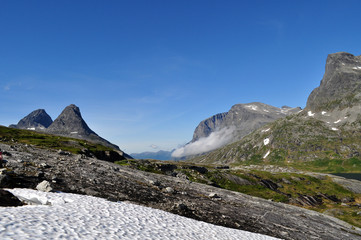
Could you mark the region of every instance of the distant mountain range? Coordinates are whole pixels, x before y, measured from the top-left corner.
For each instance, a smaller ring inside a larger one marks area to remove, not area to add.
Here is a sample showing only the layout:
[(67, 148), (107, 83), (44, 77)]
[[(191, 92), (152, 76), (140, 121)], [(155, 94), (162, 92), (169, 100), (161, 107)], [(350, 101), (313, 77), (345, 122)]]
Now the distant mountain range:
[(87, 140), (90, 141), (101, 144), (119, 151), (126, 157), (130, 158), (130, 156), (125, 153), (121, 151), (117, 145), (111, 143), (98, 135), (90, 129), (82, 117), (78, 106), (71, 104), (65, 108), (59, 116), (53, 121), (44, 109), (39, 109), (32, 112), (19, 121), (18, 124), (15, 124), (8, 126), (13, 128), (24, 129), (37, 131), (63, 136)]
[(361, 57), (343, 52), (328, 55), (326, 63), (326, 70), (319, 87), (313, 90), (308, 98), (306, 107), (303, 111), (272, 122), (258, 129), (240, 140), (203, 156), (196, 157), (191, 161), (200, 162), (230, 164), (240, 164), (244, 163), (253, 164), (265, 163), (299, 167), (319, 168), (330, 171), (355, 171), (361, 167)]
[(172, 156), (171, 156), (174, 150), (170, 151), (166, 151), (160, 150), (161, 151), (153, 152), (149, 152), (135, 153), (131, 153), (130, 156), (131, 156), (135, 159), (147, 159), (164, 160), (171, 160), (172, 158)]

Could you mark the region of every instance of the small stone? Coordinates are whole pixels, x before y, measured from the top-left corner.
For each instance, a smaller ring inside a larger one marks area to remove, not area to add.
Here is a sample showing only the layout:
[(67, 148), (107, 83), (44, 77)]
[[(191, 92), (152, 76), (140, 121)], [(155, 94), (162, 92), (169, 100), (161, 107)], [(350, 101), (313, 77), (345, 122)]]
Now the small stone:
[(188, 176), (185, 174), (181, 172), (177, 172), (179, 173), (176, 173), (176, 177), (181, 179), (188, 180), (189, 180)]
[(70, 155), (70, 153), (62, 150), (60, 150), (62, 149), (58, 150), (58, 154), (61, 155)]
[(188, 209), (187, 205), (186, 205), (182, 203), (177, 203), (176, 206), (178, 209), (183, 210), (187, 210)]
[(282, 178), (282, 182), (286, 184), (292, 184), (288, 179), (284, 178)]
[(160, 186), (160, 182), (158, 181), (149, 180), (148, 182), (152, 185), (156, 186)]
[(7, 169), (5, 168), (1, 168), (0, 171), (0, 175), (4, 175), (3, 174), (5, 175), (7, 171)]
[(209, 196), (211, 198), (220, 198), (218, 194), (217, 196), (217, 193), (210, 193)]
[(173, 193), (176, 191), (174, 189), (170, 187), (167, 187), (166, 186), (165, 191), (169, 193)]
[(43, 181), (36, 186), (36, 189), (40, 191), (47, 192), (53, 191), (52, 190), (52, 189), (49, 182), (45, 180)]
[(43, 168), (49, 168), (50, 166), (46, 163), (41, 163), (39, 166)]

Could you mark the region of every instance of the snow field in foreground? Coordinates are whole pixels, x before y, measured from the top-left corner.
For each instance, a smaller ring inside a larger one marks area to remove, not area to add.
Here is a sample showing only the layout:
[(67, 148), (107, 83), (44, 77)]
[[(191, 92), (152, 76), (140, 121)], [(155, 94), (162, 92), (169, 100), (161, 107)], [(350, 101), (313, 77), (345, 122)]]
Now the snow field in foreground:
[(159, 210), (128, 203), (120, 202), (111, 202), (104, 199), (89, 196), (64, 193), (47, 193), (29, 189), (7, 189), (20, 198), (47, 205), (30, 205), (19, 207), (4, 207), (0, 208), (0, 239), (88, 239), (173, 239), (208, 239), (239, 239), (262, 240), (277, 239), (268, 236), (214, 225), (199, 221), (183, 217)]

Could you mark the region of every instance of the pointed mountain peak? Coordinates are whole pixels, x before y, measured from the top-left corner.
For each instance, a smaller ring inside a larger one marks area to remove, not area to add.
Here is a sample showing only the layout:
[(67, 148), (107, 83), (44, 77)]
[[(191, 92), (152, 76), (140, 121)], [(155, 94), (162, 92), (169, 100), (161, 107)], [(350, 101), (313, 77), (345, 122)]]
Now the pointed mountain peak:
[(32, 112), (25, 117), (19, 121), (17, 125), (11, 125), (11, 127), (22, 129), (36, 130), (40, 130), (45, 129), (51, 125), (53, 121), (52, 120), (50, 116), (48, 115), (44, 109), (39, 109)]
[(80, 109), (76, 105), (72, 104), (68, 106), (62, 111), (62, 112), (54, 121), (50, 126), (48, 129), (48, 132), (65, 135), (69, 135), (73, 134), (75, 136), (87, 136), (92, 134), (96, 135), (94, 131), (91, 130), (83, 119), (81, 115)]
[(119, 147), (102, 138), (89, 128), (87, 124), (82, 117), (79, 107), (73, 104), (71, 104), (65, 108), (62, 112), (46, 130), (48, 133), (60, 135), (70, 137), (82, 139), (99, 143), (112, 148), (119, 150)]

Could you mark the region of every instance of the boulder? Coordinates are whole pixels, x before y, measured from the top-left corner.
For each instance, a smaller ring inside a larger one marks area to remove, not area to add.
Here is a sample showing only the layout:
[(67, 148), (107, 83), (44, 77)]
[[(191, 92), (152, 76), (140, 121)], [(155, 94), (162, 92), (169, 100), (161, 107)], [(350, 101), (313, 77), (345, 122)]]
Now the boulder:
[(1, 189), (0, 190), (0, 206), (2, 207), (19, 206), (25, 205), (20, 201), (20, 200), (11, 193), (5, 190)]
[(53, 190), (48, 181), (45, 180), (43, 181), (36, 186), (36, 189), (40, 191), (47, 192), (49, 192)]

